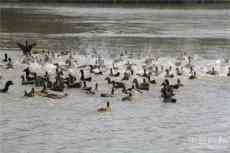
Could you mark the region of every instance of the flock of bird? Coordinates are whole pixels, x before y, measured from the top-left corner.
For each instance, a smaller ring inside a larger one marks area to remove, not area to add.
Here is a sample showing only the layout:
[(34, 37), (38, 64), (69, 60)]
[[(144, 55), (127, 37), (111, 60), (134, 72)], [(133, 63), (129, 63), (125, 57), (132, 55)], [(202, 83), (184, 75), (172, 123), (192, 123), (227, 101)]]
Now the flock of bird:
[[(118, 60), (111, 61), (111, 65), (106, 65), (102, 59), (97, 57), (93, 64), (87, 61), (83, 64), (75, 57), (79, 56), (69, 51), (59, 52), (60, 53), (50, 52), (42, 52), (35, 56), (31, 51), (36, 44), (28, 44), (27, 41), (25, 45), (17, 43), (23, 51), (24, 56), (22, 62), (25, 65), (21, 72), (21, 85), (31, 85), (31, 91), (24, 91), (24, 96), (29, 97), (40, 96), (55, 99), (60, 99), (69, 95), (65, 91), (70, 88), (84, 91), (84, 93), (91, 96), (98, 95), (103, 98), (108, 97), (123, 96), (120, 101), (132, 101), (136, 94), (142, 94), (145, 92), (151, 92), (151, 86), (161, 86), (160, 92), (162, 98), (162, 102), (169, 103), (176, 103), (175, 95), (175, 91), (184, 86), (182, 85), (180, 78), (182, 76), (186, 77), (191, 80), (197, 79), (197, 74), (192, 63), (192, 57), (185, 54), (179, 58), (177, 60), (174, 64), (167, 67), (156, 64), (159, 58), (147, 58), (141, 63), (133, 63), (128, 60), (124, 60), (122, 54)], [(33, 64), (35, 63), (41, 66), (48, 63), (54, 70), (54, 72), (46, 70), (42, 72), (33, 71)], [(2, 62), (6, 64), (4, 68), (9, 69), (13, 69), (14, 67), (12, 60), (8, 56), (8, 54), (4, 54)], [(1, 93), (6, 93), (10, 86), (14, 84), (13, 81), (9, 80), (5, 84), (4, 88), (0, 90)], [(110, 103), (107, 102), (106, 107), (97, 109), (100, 112), (111, 111)], [(213, 66), (212, 69), (205, 73), (209, 75), (217, 75), (218, 73)], [(169, 80), (173, 79), (176, 79), (176, 84), (171, 84)], [(106, 93), (99, 89), (105, 88), (105, 85), (107, 88)], [(54, 59), (64, 59), (64, 65), (63, 61), (59, 62)], [(230, 69), (229, 67), (226, 76), (230, 76)], [(159, 77), (163, 77), (163, 81), (160, 81)], [(71, 70), (74, 70), (75, 74), (71, 73)]]

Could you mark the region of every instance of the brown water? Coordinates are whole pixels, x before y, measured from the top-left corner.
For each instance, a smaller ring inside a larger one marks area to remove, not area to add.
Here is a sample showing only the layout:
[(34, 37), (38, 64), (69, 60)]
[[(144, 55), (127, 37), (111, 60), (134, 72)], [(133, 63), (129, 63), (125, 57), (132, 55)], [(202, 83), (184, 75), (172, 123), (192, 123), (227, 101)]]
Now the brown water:
[(174, 55), (181, 51), (190, 52), (207, 57), (229, 56), (230, 42), (230, 10), (228, 6), (224, 5), (181, 5), (173, 5), (143, 6), (139, 7), (135, 6), (130, 7), (126, 6), (96, 5), (62, 4), (6, 4), (0, 4), (1, 14), (0, 35), (1, 33), (0, 48), (16, 48), (15, 42), (28, 39), (38, 43), (37, 48), (46, 48), (54, 50), (72, 49), (84, 52), (86, 51), (90, 52), (94, 49), (100, 52), (111, 55), (119, 53), (124, 50), (139, 55), (145, 54), (145, 52), (151, 50), (158, 55)]

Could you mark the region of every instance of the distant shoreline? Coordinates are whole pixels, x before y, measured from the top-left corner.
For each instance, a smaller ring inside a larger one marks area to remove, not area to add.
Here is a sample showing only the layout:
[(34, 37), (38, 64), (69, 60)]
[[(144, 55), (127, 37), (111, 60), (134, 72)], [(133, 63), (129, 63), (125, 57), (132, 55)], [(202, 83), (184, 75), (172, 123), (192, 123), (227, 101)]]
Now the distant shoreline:
[(155, 4), (159, 3), (160, 4), (177, 4), (175, 3), (182, 4), (195, 3), (199, 4), (218, 3), (229, 3), (230, 1), (230, 0), (0, 0), (0, 2), (7, 3), (19, 3), (17, 2), (28, 3), (26, 2), (31, 3), (80, 3), (84, 4), (85, 3), (97, 3), (102, 4), (100, 3), (116, 4), (120, 4), (124, 3), (131, 4), (146, 4), (150, 3)]

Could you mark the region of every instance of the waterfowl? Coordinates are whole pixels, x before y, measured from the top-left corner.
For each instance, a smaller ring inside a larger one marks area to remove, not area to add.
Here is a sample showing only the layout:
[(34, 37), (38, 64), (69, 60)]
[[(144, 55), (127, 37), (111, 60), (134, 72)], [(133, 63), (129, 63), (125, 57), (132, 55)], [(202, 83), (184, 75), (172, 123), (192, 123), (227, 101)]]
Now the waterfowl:
[(6, 69), (12, 69), (13, 67), (12, 61), (11, 58), (8, 58), (8, 63), (6, 65)]
[(10, 79), (10, 81), (7, 81), (5, 84), (4, 88), (2, 89), (0, 89), (1, 94), (2, 93), (4, 93), (8, 92), (10, 86), (14, 84), (13, 83)]
[(182, 71), (181, 72), (177, 66), (176, 70), (176, 74), (179, 76), (181, 76), (183, 74)]
[(6, 53), (5, 52), (3, 62), (7, 62), (8, 60), (8, 54)]
[(82, 87), (82, 83), (80, 82), (76, 82), (70, 83), (72, 82), (67, 81), (67, 87), (70, 88), (81, 88)]
[(177, 100), (174, 98), (170, 97), (168, 98), (163, 98), (163, 102), (166, 103), (176, 103)]
[(26, 68), (22, 71), (25, 72), (26, 76), (26, 80), (29, 81), (35, 80), (33, 79), (35, 78), (30, 76), (32, 73), (33, 75), (35, 74), (31, 72), (29, 68), (29, 67)]
[(92, 87), (87, 87), (86, 81), (83, 81), (83, 88), (82, 89), (86, 91), (91, 91), (92, 89)]
[(103, 108), (99, 108), (98, 107), (97, 112), (111, 112), (111, 109), (110, 102), (108, 102), (107, 101), (106, 106), (105, 108), (101, 107)]
[(30, 45), (26, 39), (25, 45), (18, 42), (17, 43), (18, 47), (22, 50), (23, 54), (27, 56), (31, 56), (31, 52), (32, 48), (36, 46), (36, 43), (31, 43)]
[(110, 72), (109, 76), (114, 77), (119, 77), (120, 76), (120, 72), (115, 73), (114, 75), (113, 70), (114, 69), (110, 68)]
[(143, 71), (143, 74), (141, 74), (137, 73), (136, 75), (140, 77), (146, 77), (147, 79), (148, 75), (146, 71), (146, 69), (143, 69), (144, 73)]
[(26, 81), (24, 75), (22, 75), (21, 78), (22, 79), (21, 84), (24, 85), (29, 85), (34, 84), (34, 83), (33, 79), (32, 81)]
[(128, 74), (130, 73), (124, 72), (124, 74), (122, 80), (129, 80), (130, 75)]
[(212, 70), (211, 70), (205, 73), (212, 75), (217, 75), (219, 73), (214, 69), (216, 68), (212, 67)]
[(82, 81), (86, 81), (91, 82), (92, 78), (91, 77), (85, 78), (84, 74), (84, 70), (82, 68), (80, 71), (80, 76), (81, 74), (80, 79)]
[(229, 66), (227, 76), (230, 76), (230, 68)]
[(53, 87), (49, 89), (55, 91), (59, 92), (63, 92), (64, 90), (64, 82), (60, 79), (58, 80), (56, 80), (52, 86)]
[(136, 79), (134, 79), (133, 82), (135, 86), (135, 88), (142, 90), (149, 90), (149, 84), (145, 81), (147, 80), (143, 79), (143, 83), (139, 84), (138, 80)]
[(165, 77), (168, 78), (173, 78), (174, 76), (174, 75), (169, 73), (169, 69), (167, 69), (165, 70), (166, 74)]
[(106, 77), (105, 80), (106, 80), (108, 84), (112, 84), (111, 78), (110, 77)]
[(101, 93), (100, 96), (103, 97), (113, 97), (114, 93), (114, 89), (113, 87), (110, 94), (108, 93)]
[(126, 89), (125, 84), (122, 82), (120, 82), (112, 81), (113, 88), (118, 89), (118, 88), (122, 88), (124, 91)]
[(177, 101), (173, 98), (172, 98), (175, 94), (174, 95), (173, 90), (171, 86), (165, 86), (167, 85), (163, 86), (163, 88), (161, 90), (161, 97), (163, 98), (163, 102), (175, 102)]
[(172, 88), (177, 89), (180, 87), (184, 86), (183, 85), (180, 80), (181, 79), (177, 79), (177, 83), (173, 85), (170, 85)]
[(124, 101), (132, 101), (132, 93), (128, 93), (128, 96), (123, 97), (121, 100)]
[[(97, 75), (103, 75), (103, 72), (98, 69), (98, 66), (89, 65), (90, 67), (90, 73)], [(96, 72), (96, 70), (97, 70), (97, 71)]]
[(148, 82), (152, 84), (156, 84), (156, 80), (155, 79), (151, 80), (150, 78), (151, 78), (149, 74), (147, 78), (148, 80)]
[(190, 80), (196, 79), (197, 78), (196, 73), (197, 72), (193, 72), (189, 77)]
[(24, 96), (27, 97), (34, 97), (35, 93), (35, 89), (33, 87), (30, 92), (24, 91)]

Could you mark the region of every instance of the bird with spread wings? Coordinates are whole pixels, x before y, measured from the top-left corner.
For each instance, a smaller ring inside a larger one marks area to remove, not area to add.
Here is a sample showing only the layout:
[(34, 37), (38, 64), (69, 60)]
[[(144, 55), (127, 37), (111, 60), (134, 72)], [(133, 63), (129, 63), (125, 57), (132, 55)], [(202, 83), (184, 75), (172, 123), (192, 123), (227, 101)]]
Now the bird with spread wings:
[(27, 40), (26, 40), (25, 44), (24, 44), (17, 42), (18, 47), (22, 50), (24, 55), (29, 56), (31, 56), (31, 52), (32, 48), (36, 46), (36, 43), (33, 43), (29, 44)]

